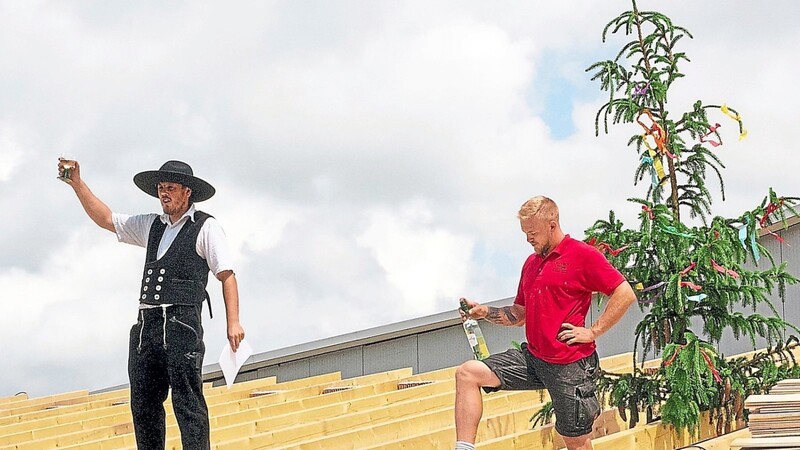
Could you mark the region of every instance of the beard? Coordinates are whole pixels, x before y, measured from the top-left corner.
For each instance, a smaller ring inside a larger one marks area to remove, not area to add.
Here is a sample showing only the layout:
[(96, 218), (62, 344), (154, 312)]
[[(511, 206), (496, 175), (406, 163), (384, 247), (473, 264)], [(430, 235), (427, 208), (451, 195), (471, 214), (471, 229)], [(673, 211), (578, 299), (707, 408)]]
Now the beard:
[(552, 245), (548, 243), (542, 245), (538, 248), (534, 248), (536, 253), (543, 257), (548, 255), (551, 249)]
[(180, 204), (176, 203), (174, 199), (173, 199), (168, 203), (161, 202), (162, 210), (166, 214), (171, 215), (179, 213), (188, 210), (188, 202)]

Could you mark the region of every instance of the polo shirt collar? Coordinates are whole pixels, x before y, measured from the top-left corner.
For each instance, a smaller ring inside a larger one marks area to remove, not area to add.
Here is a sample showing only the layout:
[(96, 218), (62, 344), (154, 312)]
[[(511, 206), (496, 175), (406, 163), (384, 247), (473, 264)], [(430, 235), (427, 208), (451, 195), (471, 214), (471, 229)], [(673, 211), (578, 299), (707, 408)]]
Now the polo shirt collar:
[(169, 215), (165, 213), (161, 214), (159, 217), (162, 222), (168, 226), (174, 226), (187, 220), (195, 221), (195, 215), (196, 209), (194, 204), (191, 204), (188, 210), (183, 214), (179, 220), (172, 224), (170, 224)]
[(550, 255), (560, 255), (572, 239), (569, 234), (565, 234), (564, 238), (562, 240), (546, 257), (550, 257)]

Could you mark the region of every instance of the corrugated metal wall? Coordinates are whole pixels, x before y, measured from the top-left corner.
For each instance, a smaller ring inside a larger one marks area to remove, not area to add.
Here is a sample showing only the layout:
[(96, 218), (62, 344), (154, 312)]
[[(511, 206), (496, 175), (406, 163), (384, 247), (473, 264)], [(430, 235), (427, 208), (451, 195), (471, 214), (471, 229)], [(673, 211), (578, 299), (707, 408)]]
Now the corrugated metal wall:
[[(422, 373), (442, 368), (455, 366), (471, 358), (472, 354), (461, 324), (456, 324), (442, 328), (378, 342), (308, 357), (283, 363), (271, 364), (255, 369), (244, 369), (237, 377), (236, 382), (271, 376), (276, 376), (279, 381), (286, 381), (326, 373), (339, 371), (345, 378), (409, 367), (416, 373)], [(489, 347), (492, 352), (500, 352), (510, 347), (513, 341), (520, 342), (524, 341), (524, 333), (522, 328), (502, 327), (481, 323)], [(206, 373), (206, 381), (213, 381), (216, 385), (223, 384), (217, 372)]]

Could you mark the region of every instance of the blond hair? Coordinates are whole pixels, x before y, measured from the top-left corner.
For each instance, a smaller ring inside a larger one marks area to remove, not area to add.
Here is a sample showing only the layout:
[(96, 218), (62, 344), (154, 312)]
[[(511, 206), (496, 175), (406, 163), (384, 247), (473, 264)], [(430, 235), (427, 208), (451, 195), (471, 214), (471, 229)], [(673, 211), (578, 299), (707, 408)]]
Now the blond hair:
[(543, 220), (559, 222), (559, 212), (558, 207), (552, 199), (544, 196), (536, 196), (526, 201), (521, 207), (518, 214), (518, 219), (523, 220), (536, 217)]

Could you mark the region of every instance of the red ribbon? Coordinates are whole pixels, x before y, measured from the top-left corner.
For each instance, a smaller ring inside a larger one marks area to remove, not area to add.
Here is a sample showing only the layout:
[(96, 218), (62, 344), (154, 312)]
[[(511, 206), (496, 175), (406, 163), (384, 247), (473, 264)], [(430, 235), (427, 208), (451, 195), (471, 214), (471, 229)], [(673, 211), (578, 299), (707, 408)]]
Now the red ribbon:
[(686, 344), (682, 344), (678, 349), (677, 348), (671, 357), (670, 358), (670, 359), (665, 362), (664, 363), (664, 367), (667, 367), (671, 365), (677, 357), (678, 353), (686, 347)]
[(739, 278), (739, 274), (735, 271), (731, 269), (726, 268), (717, 263), (716, 261), (712, 259), (711, 262), (712, 266), (715, 270), (719, 272), (730, 276), (734, 278)]
[[(765, 228), (766, 231), (773, 236), (781, 243), (785, 243), (785, 240), (779, 235), (770, 230)], [(786, 245), (789, 246), (788, 242)]]
[(654, 219), (654, 214), (651, 208), (646, 205), (642, 205), (642, 210), (648, 213), (649, 219), (652, 220)]
[(714, 377), (717, 382), (718, 383), (722, 383), (722, 380), (719, 373), (704, 350), (700, 350), (700, 351), (706, 362)]
[(784, 202), (784, 198), (780, 198), (777, 204), (772, 202), (770, 202), (767, 206), (764, 214), (760, 220), (760, 225), (764, 228), (769, 216), (782, 206)]
[(693, 262), (679, 273), (681, 276), (685, 276), (687, 274), (695, 267), (696, 267), (696, 263), (694, 262)]
[(768, 217), (776, 211), (783, 206), (784, 200), (782, 196), (777, 203), (770, 202), (767, 206), (764, 215), (761, 217), (760, 222), (761, 227), (765, 229), (769, 234), (773, 236), (781, 243), (785, 243), (785, 240), (780, 236), (767, 228), (767, 223)]
[(631, 245), (626, 245), (617, 249), (613, 249), (608, 243), (603, 242), (597, 243), (596, 237), (593, 237), (586, 242), (587, 244), (596, 248), (602, 252), (608, 251), (612, 256), (617, 256), (624, 250)]
[(702, 286), (699, 285), (688, 281), (681, 281), (680, 284), (681, 287), (688, 287), (694, 291), (698, 291), (702, 289)]
[(602, 251), (608, 251), (611, 255), (616, 256), (617, 256), (624, 250), (629, 247), (630, 247), (630, 245), (626, 245), (617, 249), (613, 249), (608, 243), (603, 242), (599, 244), (596, 247)]
[[(710, 358), (705, 351), (701, 349), (700, 352), (715, 379), (717, 383), (722, 383), (721, 377), (718, 371), (714, 366)], [(664, 367), (668, 367), (673, 363), (677, 356), (679, 352), (683, 350), (687, 346), (684, 344), (679, 347), (673, 354), (668, 361), (664, 362)]]

